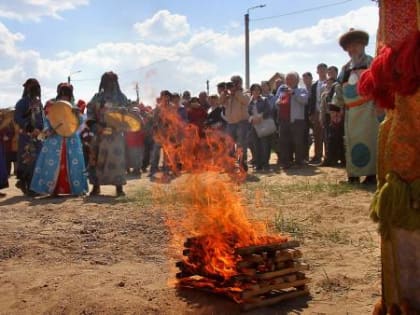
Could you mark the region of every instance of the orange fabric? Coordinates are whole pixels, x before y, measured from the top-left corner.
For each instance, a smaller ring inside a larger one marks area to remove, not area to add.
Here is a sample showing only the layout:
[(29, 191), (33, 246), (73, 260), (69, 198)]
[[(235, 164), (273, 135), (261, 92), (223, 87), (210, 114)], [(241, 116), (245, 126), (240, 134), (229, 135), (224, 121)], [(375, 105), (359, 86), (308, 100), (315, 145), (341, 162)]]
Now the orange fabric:
[(394, 48), (398, 47), (405, 38), (414, 30), (419, 29), (420, 13), (420, 8), (419, 1), (413, 0), (390, 0), (386, 1), (380, 1), (379, 6), (380, 21), (377, 39), (377, 49), (380, 50), (384, 44), (385, 44)]
[[(395, 172), (404, 180), (409, 183), (420, 178), (420, 164), (417, 159), (420, 155), (420, 90), (419, 88), (415, 94), (407, 97), (396, 96), (395, 108), (390, 117), (390, 125), (384, 129), (385, 134), (380, 136), (379, 160), (383, 161), (378, 170), (380, 178), (384, 178), (387, 173), (391, 171)], [(385, 136), (387, 139), (380, 139)], [(383, 141), (385, 145), (381, 145)]]

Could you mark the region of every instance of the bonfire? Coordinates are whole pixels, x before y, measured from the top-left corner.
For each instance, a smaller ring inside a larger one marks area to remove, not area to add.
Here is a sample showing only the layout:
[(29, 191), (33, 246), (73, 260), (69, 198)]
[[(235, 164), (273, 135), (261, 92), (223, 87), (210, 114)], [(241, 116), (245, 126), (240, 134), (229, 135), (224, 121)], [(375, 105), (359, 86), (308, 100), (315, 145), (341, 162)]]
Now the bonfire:
[(178, 173), (181, 165), (181, 171), (188, 174), (187, 180), (181, 181), (175, 186), (176, 193), (189, 200), (190, 205), (185, 210), (182, 217), (169, 220), (172, 233), (177, 239), (181, 239), (180, 234), (185, 235), (183, 258), (176, 264), (180, 271), (176, 276), (178, 287), (198, 289), (226, 295), (246, 309), (272, 304), (309, 293), (306, 283), (309, 281), (303, 272), (308, 266), (301, 262), (302, 252), (297, 249), (299, 243), (281, 235), (269, 235), (266, 229), (266, 224), (249, 218), (239, 191), (239, 184), (245, 180), (247, 174), (239, 167), (238, 158), (240, 154), (233, 154), (234, 142), (219, 131), (206, 130), (204, 138), (195, 126), (186, 124), (180, 120), (176, 111), (169, 106), (160, 110), (160, 126), (157, 131), (156, 140), (161, 143), (167, 162), (174, 173)]

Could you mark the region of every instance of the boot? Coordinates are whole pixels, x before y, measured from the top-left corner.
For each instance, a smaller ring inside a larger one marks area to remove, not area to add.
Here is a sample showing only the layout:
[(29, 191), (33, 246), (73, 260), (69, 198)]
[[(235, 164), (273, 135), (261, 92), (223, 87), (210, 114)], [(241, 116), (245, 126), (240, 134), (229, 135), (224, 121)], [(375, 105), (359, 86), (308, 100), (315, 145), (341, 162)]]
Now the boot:
[(96, 196), (100, 194), (100, 186), (98, 185), (94, 185), (89, 195), (92, 196)]
[(362, 183), (364, 185), (375, 185), (377, 184), (376, 175), (368, 175)]
[(124, 196), (126, 195), (124, 191), (123, 190), (122, 185), (116, 185), (116, 193), (117, 197)]

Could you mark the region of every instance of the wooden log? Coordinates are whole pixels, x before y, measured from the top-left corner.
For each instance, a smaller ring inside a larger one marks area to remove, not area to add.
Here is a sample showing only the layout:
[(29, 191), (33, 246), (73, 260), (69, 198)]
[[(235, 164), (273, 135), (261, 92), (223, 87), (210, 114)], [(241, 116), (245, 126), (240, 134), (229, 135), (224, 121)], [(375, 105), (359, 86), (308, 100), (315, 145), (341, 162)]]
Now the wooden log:
[(304, 279), (298, 280), (289, 283), (285, 282), (277, 284), (263, 286), (259, 285), (259, 289), (252, 290), (248, 290), (248, 289), (242, 292), (241, 295), (242, 299), (247, 300), (252, 297), (261, 295), (269, 292), (273, 290), (282, 290), (299, 286), (303, 286), (311, 280), (308, 278)]
[(235, 248), (235, 253), (242, 256), (250, 255), (254, 253), (269, 252), (284, 249), (297, 247), (301, 244), (297, 241), (292, 240), (294, 241), (290, 241), (281, 243), (268, 244), (262, 245), (257, 245), (239, 248)]
[(305, 287), (305, 288), (301, 290), (297, 290), (285, 293), (283, 293), (277, 296), (270, 298), (251, 303), (246, 302), (241, 305), (241, 310), (246, 311), (256, 308), (271, 305), (276, 304), (282, 301), (294, 298), (301, 296), (308, 295), (309, 291), (307, 287)]
[(295, 266), (289, 268), (283, 269), (277, 271), (258, 274), (255, 276), (259, 279), (268, 279), (284, 275), (290, 274), (295, 272), (304, 270), (308, 270), (308, 265), (303, 263), (300, 263)]
[(284, 276), (284, 280), (287, 282), (291, 283), (296, 281), (297, 280), (297, 276), (295, 272), (294, 274), (292, 274)]
[(302, 253), (300, 250), (294, 249), (288, 249), (286, 250), (277, 252), (274, 260), (277, 262), (287, 261), (288, 260), (301, 258), (302, 257)]
[(240, 268), (245, 267), (249, 267), (255, 264), (258, 264), (263, 262), (264, 260), (262, 256), (262, 255), (257, 254), (253, 254), (249, 256), (242, 257), (242, 259), (244, 259), (237, 263), (237, 267)]

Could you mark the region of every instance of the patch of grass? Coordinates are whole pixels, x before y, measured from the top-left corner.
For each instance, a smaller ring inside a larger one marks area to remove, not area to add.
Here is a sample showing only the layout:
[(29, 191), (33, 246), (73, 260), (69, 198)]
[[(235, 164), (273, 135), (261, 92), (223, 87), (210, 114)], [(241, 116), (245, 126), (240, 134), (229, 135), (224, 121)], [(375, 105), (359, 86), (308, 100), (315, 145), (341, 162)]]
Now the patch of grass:
[(321, 193), (327, 193), (331, 196), (335, 196), (340, 195), (344, 193), (347, 193), (353, 190), (353, 187), (350, 185), (345, 185), (336, 183), (322, 182), (316, 182), (312, 183), (308, 182), (295, 182), (297, 183), (292, 183), (284, 185), (279, 185), (279, 190), (285, 192), (291, 193), (298, 192)]
[(274, 222), (274, 226), (277, 231), (283, 233), (287, 233), (289, 234), (295, 239), (303, 241), (304, 240), (304, 236), (307, 231), (307, 230), (304, 225), (299, 222), (296, 219), (292, 218), (287, 218), (280, 212), (276, 214)]
[(337, 229), (334, 229), (332, 230), (322, 234), (322, 238), (333, 243), (342, 244), (347, 244), (351, 243), (350, 237), (348, 233), (342, 231)]

